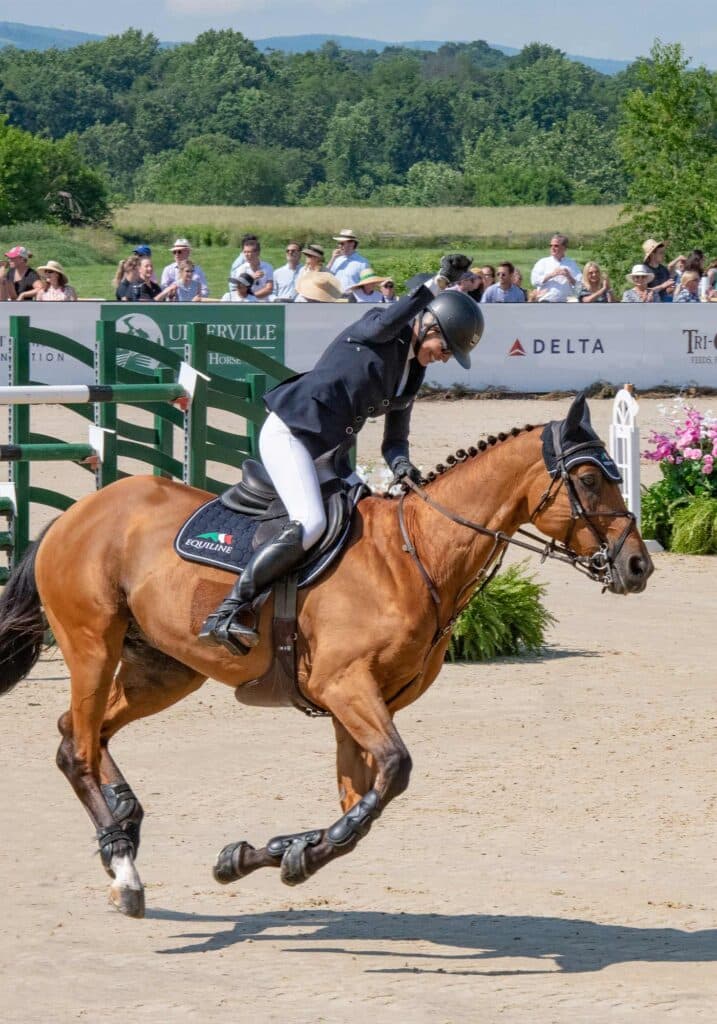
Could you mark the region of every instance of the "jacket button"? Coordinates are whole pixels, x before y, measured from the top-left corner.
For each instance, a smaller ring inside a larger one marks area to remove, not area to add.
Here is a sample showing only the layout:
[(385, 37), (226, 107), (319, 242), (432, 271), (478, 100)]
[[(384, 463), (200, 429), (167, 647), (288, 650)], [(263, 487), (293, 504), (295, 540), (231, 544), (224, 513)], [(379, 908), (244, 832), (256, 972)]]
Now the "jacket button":
[(367, 410), (367, 413), (370, 415), (375, 412), (375, 407), (373, 406), (369, 406)]
[(349, 435), (351, 435), (355, 432), (352, 426), (347, 426), (345, 429), (345, 433)]
[(390, 405), (390, 400), (388, 399), (383, 399), (381, 403), (383, 405), (382, 406), (386, 407)]
[(354, 424), (358, 426), (359, 425), (363, 422), (363, 416), (357, 415), (354, 420)]

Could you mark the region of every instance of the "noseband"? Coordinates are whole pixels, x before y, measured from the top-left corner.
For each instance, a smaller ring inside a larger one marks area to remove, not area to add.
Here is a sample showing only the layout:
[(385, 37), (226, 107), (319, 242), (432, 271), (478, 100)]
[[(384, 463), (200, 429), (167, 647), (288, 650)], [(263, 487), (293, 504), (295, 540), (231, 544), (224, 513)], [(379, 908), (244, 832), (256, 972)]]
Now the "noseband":
[[(556, 422), (550, 425), (557, 469), (552, 476), (550, 484), (530, 518), (530, 523), (535, 523), (536, 517), (556, 498), (561, 486), (565, 486), (570, 504), (571, 523), (564, 543), (552, 542), (548, 547), (561, 553), (578, 569), (607, 588), (613, 581), (613, 565), (628, 536), (636, 526), (636, 515), (628, 510), (593, 513), (587, 511), (582, 503), (574, 482), (567, 468), (567, 460), (577, 453), (599, 450), (605, 451), (605, 445), (597, 439), (563, 446), (560, 435), (560, 423)], [(580, 556), (569, 546), (576, 525), (580, 520), (584, 521), (598, 544), (598, 549), (591, 556)], [(629, 521), (611, 551), (606, 538), (593, 521), (599, 518), (625, 518)], [(532, 537), (522, 529), (517, 531)]]

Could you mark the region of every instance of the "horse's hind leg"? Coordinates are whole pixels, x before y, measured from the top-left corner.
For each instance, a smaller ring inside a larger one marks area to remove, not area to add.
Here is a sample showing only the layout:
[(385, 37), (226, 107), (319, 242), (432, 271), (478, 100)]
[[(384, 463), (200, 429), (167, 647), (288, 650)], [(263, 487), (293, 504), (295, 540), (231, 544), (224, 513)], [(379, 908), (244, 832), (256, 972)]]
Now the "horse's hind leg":
[(74, 629), (71, 637), (50, 609), (45, 610), (70, 672), (71, 682), (71, 708), (60, 719), (58, 724), (62, 737), (57, 756), (57, 764), (69, 781), (96, 828), (101, 859), (104, 867), (113, 879), (110, 896), (117, 907), (130, 916), (141, 917), (144, 913), (144, 890), (134, 863), (135, 847), (130, 835), (117, 823), (101, 789), (100, 764), (101, 760), (100, 733), (127, 626), (126, 618), (119, 615), (109, 616), (91, 632), (87, 627)]
[(375, 682), (370, 675), (359, 681), (355, 674), (331, 694), (330, 709), (334, 716), (337, 739), (337, 772), (344, 815), (330, 827), (274, 837), (264, 848), (256, 850), (245, 842), (230, 844), (221, 851), (214, 868), (214, 878), (224, 883), (241, 878), (260, 867), (270, 866), (281, 867), (281, 877), (286, 884), (295, 885), (307, 879), (326, 863), (351, 851), (390, 801), (406, 789), (410, 778), (411, 760)]

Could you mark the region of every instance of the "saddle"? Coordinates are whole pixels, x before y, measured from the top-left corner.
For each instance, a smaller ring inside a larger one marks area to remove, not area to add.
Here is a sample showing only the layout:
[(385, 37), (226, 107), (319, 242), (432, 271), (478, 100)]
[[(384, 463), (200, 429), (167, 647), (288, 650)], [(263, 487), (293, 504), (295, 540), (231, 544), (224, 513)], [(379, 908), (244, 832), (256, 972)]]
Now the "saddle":
[[(326, 715), (325, 711), (312, 703), (300, 691), (296, 674), (297, 592), (316, 580), (339, 556), (349, 537), (354, 511), (358, 502), (371, 491), (353, 472), (347, 457), (347, 445), (340, 445), (315, 461), (326, 513), (327, 523), (324, 533), (306, 553), (304, 560), (291, 574), (274, 584), (274, 614), (272, 626), (274, 657), (268, 671), (261, 677), (245, 684), (236, 691), (237, 701), (256, 706), (292, 705), (309, 715)], [(256, 548), (268, 541), (288, 523), (288, 513), (263, 465), (255, 459), (243, 461), (241, 480), (219, 496), (197, 509), (181, 528), (174, 542), (175, 550), (182, 558), (240, 573)], [(270, 595), (268, 591), (258, 599), (257, 607)]]

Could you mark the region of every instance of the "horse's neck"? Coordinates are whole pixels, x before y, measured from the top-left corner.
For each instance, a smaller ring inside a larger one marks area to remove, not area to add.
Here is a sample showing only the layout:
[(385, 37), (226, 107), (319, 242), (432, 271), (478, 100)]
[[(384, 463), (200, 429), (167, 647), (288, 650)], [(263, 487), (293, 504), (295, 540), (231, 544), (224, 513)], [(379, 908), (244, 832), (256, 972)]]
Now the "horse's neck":
[[(533, 433), (510, 438), (455, 466), (436, 479), (428, 488), (429, 497), (452, 512), (490, 530), (512, 535), (527, 517), (527, 495), (539, 454), (538, 441)], [(419, 499), (412, 506), (417, 547), (440, 591), (449, 594), (458, 592), (463, 585), (491, 562), (491, 553), (498, 554), (493, 538), (455, 523)]]

